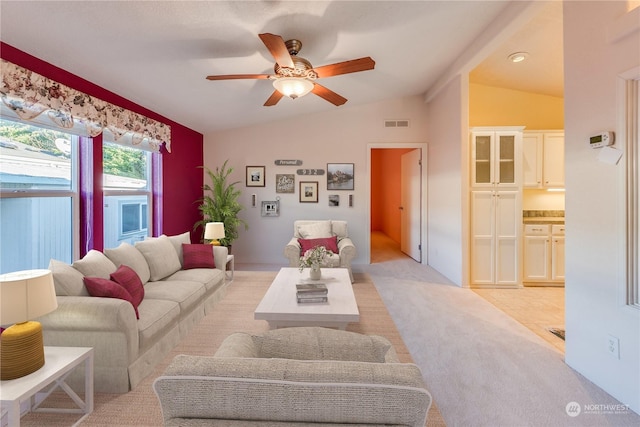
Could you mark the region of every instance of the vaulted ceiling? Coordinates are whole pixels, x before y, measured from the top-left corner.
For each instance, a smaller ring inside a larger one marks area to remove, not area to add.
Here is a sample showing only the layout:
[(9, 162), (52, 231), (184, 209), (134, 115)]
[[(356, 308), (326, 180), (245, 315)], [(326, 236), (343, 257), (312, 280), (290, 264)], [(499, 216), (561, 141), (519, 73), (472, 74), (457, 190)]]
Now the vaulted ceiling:
[[(425, 94), (472, 43), (494, 23), (496, 18), (509, 7), (509, 1), (113, 1), (88, 2), (66, 1), (4, 1), (0, 3), (0, 39), (6, 43), (73, 73), (177, 122), (203, 133), (276, 120), (406, 96)], [(561, 1), (545, 3), (539, 13), (494, 50), (470, 75), (473, 82), (562, 97), (562, 34)], [(295, 38), (302, 42), (301, 56), (318, 66), (369, 56), (377, 62), (373, 70), (322, 79), (318, 82), (348, 99), (344, 106), (337, 107), (312, 94), (295, 100), (283, 99), (274, 107), (262, 106), (274, 89), (269, 80), (241, 80), (207, 81), (205, 76), (215, 74), (273, 74), (274, 60), (257, 35), (266, 32), (281, 35), (284, 40)], [(528, 61), (518, 64), (509, 63), (505, 58), (514, 51), (529, 51)]]

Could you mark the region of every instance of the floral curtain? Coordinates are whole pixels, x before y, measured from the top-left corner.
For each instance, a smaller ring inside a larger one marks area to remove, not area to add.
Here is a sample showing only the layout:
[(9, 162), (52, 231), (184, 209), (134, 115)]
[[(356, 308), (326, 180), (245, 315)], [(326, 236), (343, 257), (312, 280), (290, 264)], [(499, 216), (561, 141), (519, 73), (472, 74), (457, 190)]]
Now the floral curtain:
[(1, 60), (1, 68), (0, 97), (4, 105), (21, 119), (31, 121), (45, 113), (49, 120), (58, 127), (68, 129), (81, 124), (86, 130), (87, 135), (95, 137), (107, 129), (113, 134), (116, 142), (151, 151), (159, 151), (161, 144), (164, 143), (167, 151), (171, 151), (171, 141), (170, 126), (78, 91), (5, 60)]

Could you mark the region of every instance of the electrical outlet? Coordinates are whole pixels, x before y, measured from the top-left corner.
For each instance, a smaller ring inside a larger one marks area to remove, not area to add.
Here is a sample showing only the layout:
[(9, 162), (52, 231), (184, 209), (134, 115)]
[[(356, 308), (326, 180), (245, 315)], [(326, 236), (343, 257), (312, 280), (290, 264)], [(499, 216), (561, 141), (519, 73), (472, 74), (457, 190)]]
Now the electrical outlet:
[(620, 357), (619, 344), (619, 338), (615, 337), (611, 335), (608, 335), (607, 344), (607, 349), (608, 351), (614, 358), (619, 359)]

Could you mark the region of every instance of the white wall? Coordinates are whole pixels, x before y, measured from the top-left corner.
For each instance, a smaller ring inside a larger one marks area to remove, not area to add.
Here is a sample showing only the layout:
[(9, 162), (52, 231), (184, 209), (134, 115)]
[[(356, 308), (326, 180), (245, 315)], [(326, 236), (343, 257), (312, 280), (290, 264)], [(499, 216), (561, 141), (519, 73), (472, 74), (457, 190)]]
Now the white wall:
[[(241, 230), (239, 239), (232, 244), (237, 263), (286, 264), (282, 249), (293, 235), (293, 221), (297, 219), (339, 219), (348, 221), (349, 233), (359, 253), (353, 264), (369, 263), (369, 187), (367, 167), (367, 143), (427, 142), (426, 106), (421, 95), (361, 106), (342, 106), (325, 113), (261, 125), (205, 135), (204, 161), (206, 166), (212, 169), (222, 164), (226, 158), (234, 168), (232, 178), (241, 181), (242, 194), (240, 201), (245, 207), (240, 216), (249, 224), (249, 231)], [(326, 176), (312, 177), (296, 175), (296, 194), (275, 194), (275, 175), (283, 173), (295, 174), (298, 168), (326, 169), (328, 163), (354, 163), (355, 180), (354, 191), (326, 191)], [(245, 187), (245, 169), (247, 165), (266, 165), (266, 187)], [(299, 203), (299, 181), (319, 181), (319, 203)], [(260, 201), (274, 199), (280, 195), (280, 217), (260, 217)], [(384, 119), (410, 119), (410, 128), (384, 128)], [(275, 166), (274, 160), (303, 160), (302, 166)], [(340, 194), (340, 207), (328, 207), (328, 194)], [(258, 208), (250, 207), (252, 193), (257, 194)], [(354, 207), (348, 208), (348, 194), (354, 194)], [(286, 98), (280, 102), (292, 102)], [(303, 98), (294, 102), (306, 102)]]
[[(640, 412), (640, 311), (625, 306), (624, 297), (625, 287), (623, 253), (620, 249), (625, 236), (621, 213), (624, 209), (624, 160), (615, 166), (597, 161), (598, 150), (589, 148), (588, 137), (599, 130), (621, 131), (616, 128), (618, 121), (618, 100), (616, 87), (619, 74), (640, 65), (640, 40), (637, 21), (635, 32), (616, 41), (608, 41), (608, 37), (620, 28), (619, 18), (624, 18), (627, 12), (627, 2), (622, 1), (564, 2), (565, 107), (566, 209), (566, 361), (572, 367), (636, 412)], [(607, 352), (607, 339), (609, 334), (620, 339), (620, 359), (616, 360)]]
[(468, 91), (468, 85), (464, 79), (458, 76), (454, 79), (429, 102), (428, 107), (429, 136), (428, 171), (428, 259), (430, 265), (458, 285), (463, 285), (466, 268), (463, 250), (467, 229), (464, 225), (466, 216), (466, 201), (467, 188), (461, 183), (468, 182), (468, 167), (466, 161), (466, 153), (461, 150), (469, 145), (466, 127), (467, 118), (463, 112), (467, 111), (465, 98)]

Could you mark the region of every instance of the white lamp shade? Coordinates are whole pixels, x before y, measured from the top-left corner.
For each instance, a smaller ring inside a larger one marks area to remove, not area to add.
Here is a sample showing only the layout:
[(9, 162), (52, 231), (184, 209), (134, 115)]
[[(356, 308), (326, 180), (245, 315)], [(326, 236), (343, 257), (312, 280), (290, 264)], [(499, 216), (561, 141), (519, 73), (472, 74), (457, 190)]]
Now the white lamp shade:
[(313, 89), (314, 85), (311, 81), (305, 78), (291, 77), (282, 77), (274, 80), (273, 84), (274, 88), (284, 95), (294, 99), (306, 95)]
[(29, 321), (55, 310), (58, 306), (52, 274), (50, 270), (40, 269), (42, 270), (26, 270), (0, 275), (0, 325), (7, 325)]
[(221, 239), (225, 237), (224, 223), (220, 222), (211, 222), (206, 224), (205, 229), (204, 238), (208, 240), (214, 240)]

